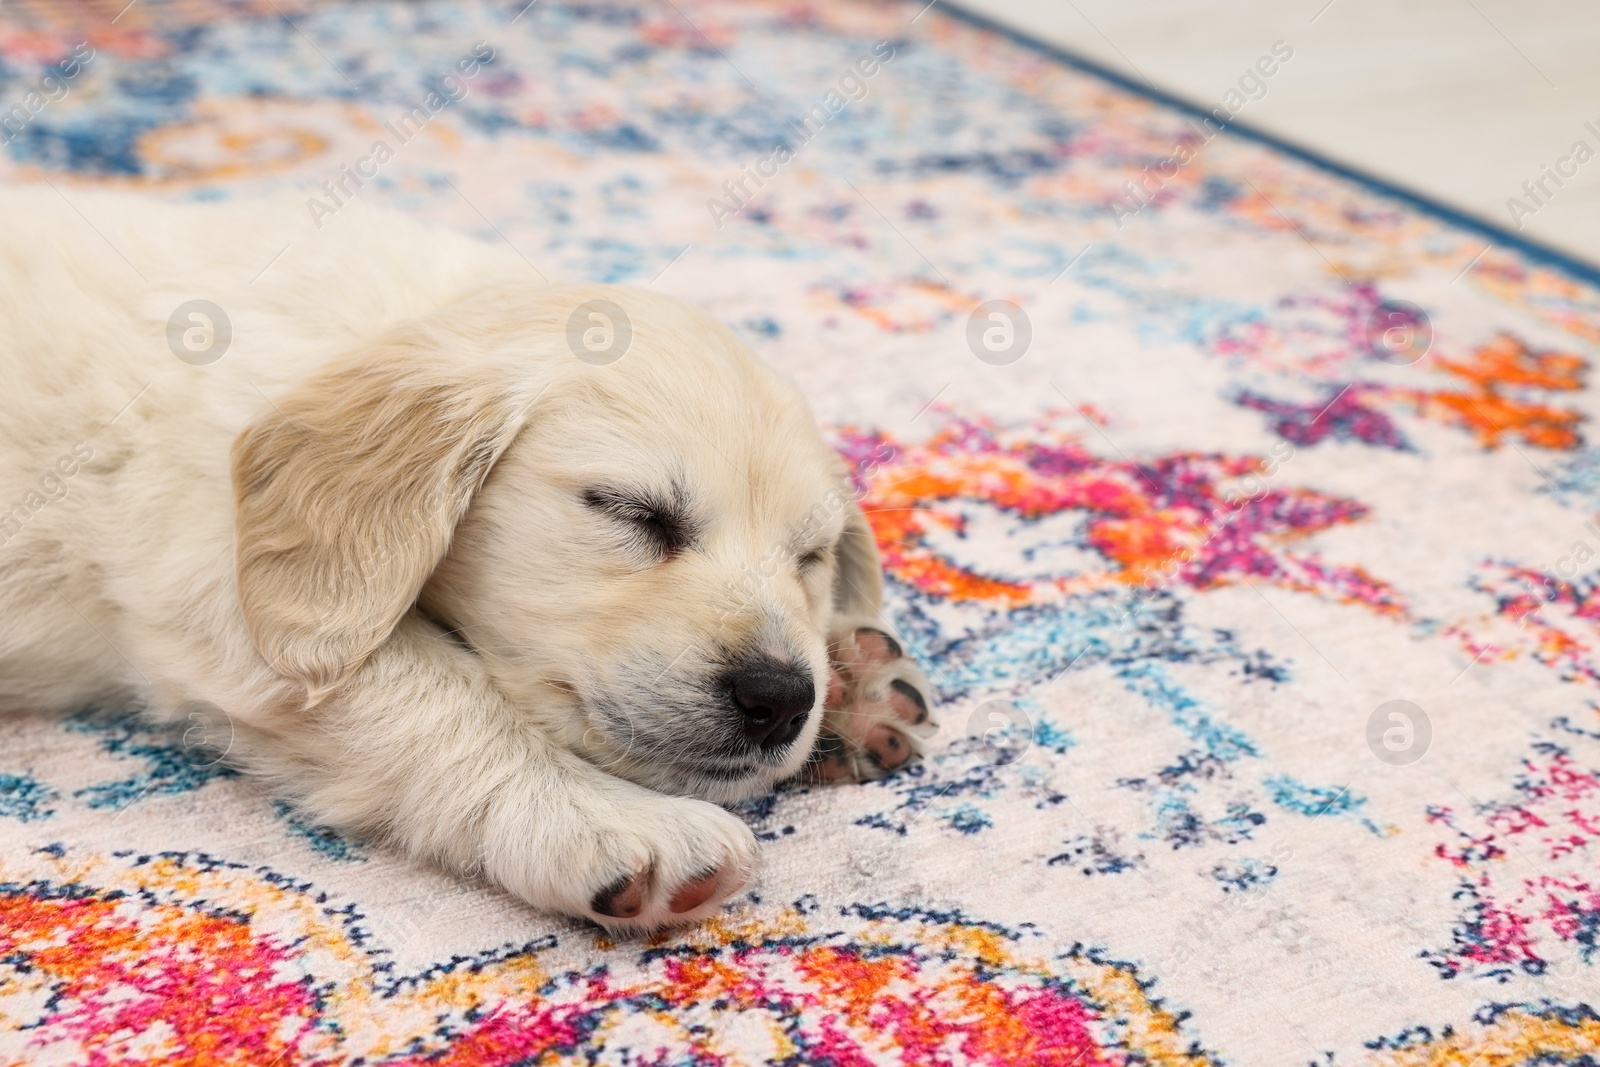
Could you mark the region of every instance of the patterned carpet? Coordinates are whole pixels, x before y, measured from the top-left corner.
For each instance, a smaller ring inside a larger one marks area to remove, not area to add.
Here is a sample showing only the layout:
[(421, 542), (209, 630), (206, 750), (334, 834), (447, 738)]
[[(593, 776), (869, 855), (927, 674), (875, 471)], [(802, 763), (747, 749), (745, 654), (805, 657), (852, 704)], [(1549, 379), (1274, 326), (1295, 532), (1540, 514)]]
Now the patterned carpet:
[[(618, 943), (307, 824), (194, 744), (218, 724), (161, 733), (128, 718), (17, 716), (0, 723), (0, 1063), (118, 1064), (1082, 1065), (1596, 1065), (1600, 1060), (1600, 453), (1592, 444), (1600, 291), (1594, 276), (1217, 126), (1294, 72), (1296, 41), (1266, 42), (1206, 122), (931, 6), (846, 0), (542, 0), (501, 3), (86, 2), (0, 6), (0, 178), (207, 199), (301, 185), (326, 227), (355, 195), (510, 243), (547, 275), (652, 285), (707, 305), (803, 386), (843, 454), (878, 460), (865, 497), (887, 560), (894, 619), (937, 683), (942, 731), (931, 760), (879, 784), (786, 789), (743, 810), (764, 843), (766, 869), (715, 923), (648, 942)], [(318, 252), (289, 246), (271, 270)]]

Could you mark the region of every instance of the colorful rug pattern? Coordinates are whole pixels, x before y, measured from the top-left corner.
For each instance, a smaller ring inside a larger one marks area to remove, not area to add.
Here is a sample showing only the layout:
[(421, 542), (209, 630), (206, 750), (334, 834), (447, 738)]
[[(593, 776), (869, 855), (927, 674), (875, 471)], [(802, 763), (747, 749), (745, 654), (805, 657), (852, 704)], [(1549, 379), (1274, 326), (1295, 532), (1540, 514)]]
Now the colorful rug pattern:
[[(112, 710), (0, 720), (0, 1064), (986, 1064), (1518, 1066), (1600, 1064), (1600, 452), (1594, 443), (1600, 292), (1591, 282), (918, 3), (790, 0), (276, 3), (271, 0), (30, 2), (0, 7), (0, 179), (207, 199), (296, 187), (325, 227), (353, 196), (384, 202), (512, 246), (545, 275), (653, 285), (708, 305), (800, 383), (854, 469), (886, 559), (894, 620), (936, 681), (943, 733), (930, 760), (880, 784), (783, 790), (741, 811), (766, 844), (762, 877), (715, 922), (645, 943), (617, 943), (309, 824), (187, 741)], [(1263, 62), (1289, 79), (1299, 41), (1262, 41)], [(291, 246), (261, 272), (319, 252)]]

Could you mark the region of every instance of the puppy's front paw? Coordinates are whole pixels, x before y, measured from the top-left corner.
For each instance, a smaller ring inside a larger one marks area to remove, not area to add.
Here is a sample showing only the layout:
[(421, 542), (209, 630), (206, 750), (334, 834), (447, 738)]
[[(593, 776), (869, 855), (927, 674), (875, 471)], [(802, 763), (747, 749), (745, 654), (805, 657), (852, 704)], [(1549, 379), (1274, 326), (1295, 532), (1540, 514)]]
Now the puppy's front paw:
[(841, 625), (829, 645), (832, 669), (821, 735), (805, 773), (815, 781), (862, 780), (881, 778), (923, 754), (926, 740), (934, 734), (937, 725), (929, 718), (930, 687), (926, 678), (893, 636), (875, 623)]
[(742, 821), (717, 806), (698, 800), (660, 796), (620, 809), (616, 821), (603, 831), (610, 839), (603, 842), (592, 877), (586, 912), (594, 921), (616, 932), (645, 931), (696, 921), (715, 913), (722, 902), (742, 888), (756, 871), (758, 855), (755, 837)]

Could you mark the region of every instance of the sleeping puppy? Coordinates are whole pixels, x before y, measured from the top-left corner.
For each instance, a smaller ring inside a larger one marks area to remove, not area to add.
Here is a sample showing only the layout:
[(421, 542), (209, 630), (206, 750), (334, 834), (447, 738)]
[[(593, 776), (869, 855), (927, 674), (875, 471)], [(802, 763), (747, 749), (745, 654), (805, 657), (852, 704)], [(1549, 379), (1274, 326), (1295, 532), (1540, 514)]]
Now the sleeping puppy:
[(223, 709), (232, 725), (231, 761), (271, 779), (313, 819), (494, 882), (536, 906), (622, 929), (648, 929), (709, 916), (754, 873), (757, 843), (743, 822), (722, 808), (792, 778), (874, 778), (914, 757), (928, 733), (926, 683), (880, 616), (880, 563), (848, 472), (820, 436), (800, 394), (708, 314), (645, 289), (547, 284), (519, 255), (352, 203), (315, 228), (300, 201), (178, 206), (120, 197), (28, 189), (0, 192), (0, 417), (8, 431), (0, 467), (0, 708), (72, 708), (132, 700), (171, 720), (198, 701)]

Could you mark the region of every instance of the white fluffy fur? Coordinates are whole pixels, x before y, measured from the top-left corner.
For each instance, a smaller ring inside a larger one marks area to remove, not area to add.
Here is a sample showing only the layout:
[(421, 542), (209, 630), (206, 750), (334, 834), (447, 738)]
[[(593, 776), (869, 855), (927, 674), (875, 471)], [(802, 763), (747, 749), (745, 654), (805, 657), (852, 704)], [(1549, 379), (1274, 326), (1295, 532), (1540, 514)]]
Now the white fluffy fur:
[[(751, 832), (717, 804), (749, 796), (800, 770), (820, 729), (832, 638), (878, 615), (878, 559), (838, 467), (797, 392), (705, 313), (644, 290), (545, 284), (516, 254), (354, 203), (316, 232), (293, 204), (179, 205), (33, 188), (0, 192), (0, 424), (0, 708), (71, 708), (131, 699), (166, 717), (193, 700), (225, 710), (236, 738), (231, 758), (279, 783), (315, 820), (384, 838), (411, 855), (486, 876), (538, 906), (621, 926), (649, 927), (706, 915), (750, 876), (758, 857)], [(703, 774), (730, 711), (714, 691), (719, 663), (752, 652), (804, 663), (818, 681), (817, 706), (796, 743), (739, 773)], [(583, 502), (595, 485), (681, 493), (702, 524), (696, 547), (663, 563), (628, 528)], [(572, 308), (600, 295), (627, 309), (636, 337), (622, 360), (600, 368), (574, 358), (565, 335)], [(194, 297), (214, 301), (232, 318), (233, 343), (217, 363), (193, 367), (172, 355), (164, 331), (171, 311)], [(637, 874), (646, 893), (639, 915), (618, 920), (591, 910), (596, 893)], [(674, 887), (716, 870), (711, 898), (682, 915), (667, 907)], [(828, 552), (807, 571), (795, 559), (812, 546)]]

